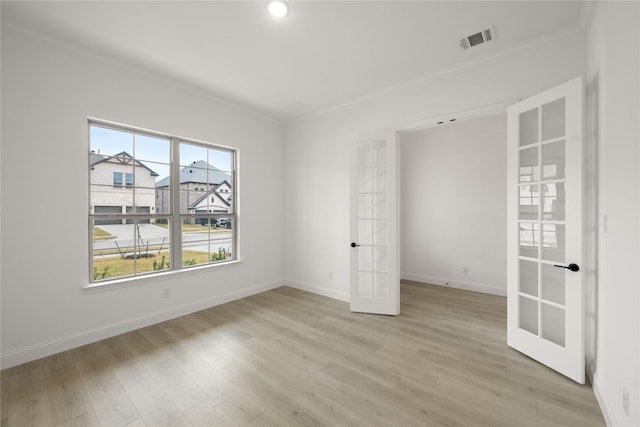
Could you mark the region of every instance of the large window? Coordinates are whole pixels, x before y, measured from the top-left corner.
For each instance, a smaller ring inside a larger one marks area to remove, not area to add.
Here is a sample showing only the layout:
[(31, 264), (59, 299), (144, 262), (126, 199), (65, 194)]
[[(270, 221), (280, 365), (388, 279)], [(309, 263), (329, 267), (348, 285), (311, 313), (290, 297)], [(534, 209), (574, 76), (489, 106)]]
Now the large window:
[(90, 152), (89, 163), (90, 212), (89, 217), (91, 263), (90, 283), (232, 261), (236, 258), (236, 156), (234, 150), (209, 144), (92, 121), (89, 125)]

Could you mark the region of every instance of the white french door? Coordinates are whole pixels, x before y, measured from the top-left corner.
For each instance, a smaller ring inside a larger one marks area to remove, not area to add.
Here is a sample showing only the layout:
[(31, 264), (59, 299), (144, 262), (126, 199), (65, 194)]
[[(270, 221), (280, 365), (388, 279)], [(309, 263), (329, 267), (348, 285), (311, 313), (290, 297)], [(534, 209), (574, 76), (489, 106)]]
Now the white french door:
[(400, 311), (400, 290), (397, 219), (397, 136), (395, 132), (389, 132), (370, 139), (358, 141), (354, 146), (352, 159), (351, 198), (351, 264), (350, 311), (392, 315), (397, 315)]
[(583, 87), (581, 77), (512, 105), (508, 110), (508, 345), (576, 381), (584, 384), (585, 357), (584, 350), (584, 323), (582, 247), (582, 113)]

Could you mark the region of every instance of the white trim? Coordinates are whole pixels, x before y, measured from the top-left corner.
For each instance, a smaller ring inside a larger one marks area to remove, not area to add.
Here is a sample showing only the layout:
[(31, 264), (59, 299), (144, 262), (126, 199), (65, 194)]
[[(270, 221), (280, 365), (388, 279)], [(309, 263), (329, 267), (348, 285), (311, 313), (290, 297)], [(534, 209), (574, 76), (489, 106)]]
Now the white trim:
[(209, 273), (212, 269), (217, 270), (231, 268), (240, 266), (244, 261), (239, 259), (222, 262), (185, 268), (178, 270), (172, 270), (148, 274), (143, 274), (136, 276), (128, 276), (123, 278), (90, 283), (83, 287), (83, 291), (88, 294), (107, 291), (146, 284), (151, 284), (173, 279), (180, 278), (180, 276), (195, 274)]
[[(507, 107), (519, 101), (519, 99), (516, 98), (490, 104), (487, 104), (466, 109), (439, 115), (429, 118), (402, 124), (395, 126), (394, 129), (400, 133), (413, 132), (415, 131), (438, 126), (440, 121), (444, 125), (451, 123), (455, 123), (466, 120), (487, 117), (507, 112)], [(456, 119), (452, 122), (450, 119)]]
[(600, 385), (599, 376), (595, 373), (591, 379), (592, 383), (592, 388), (598, 404), (604, 419), (607, 426), (623, 426), (623, 424), (619, 424), (615, 418), (615, 411), (612, 410), (610, 405), (606, 398), (606, 393), (602, 389)]
[(157, 312), (69, 335), (4, 353), (0, 355), (0, 369), (5, 369), (64, 351), (141, 328), (206, 309), (232, 301), (270, 290), (283, 286), (283, 281), (272, 281), (233, 292), (212, 297), (158, 311)]
[(282, 280), (283, 286), (287, 286), (296, 289), (305, 291), (330, 298), (349, 303), (350, 301), (350, 296), (348, 292), (338, 290), (330, 289), (306, 283), (293, 280)]
[(461, 281), (454, 279), (439, 278), (409, 273), (402, 273), (401, 279), (420, 282), (435, 285), (459, 289), (482, 293), (506, 297), (507, 293), (506, 288), (500, 288), (495, 286), (474, 282)]

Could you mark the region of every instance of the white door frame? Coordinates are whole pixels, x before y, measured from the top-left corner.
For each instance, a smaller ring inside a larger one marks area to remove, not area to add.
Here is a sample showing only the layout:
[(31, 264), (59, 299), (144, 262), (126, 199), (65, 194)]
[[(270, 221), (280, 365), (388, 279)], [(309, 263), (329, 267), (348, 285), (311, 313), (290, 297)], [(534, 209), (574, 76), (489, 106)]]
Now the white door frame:
[[(381, 135), (393, 133), (396, 139), (398, 152), (396, 154), (393, 167), (396, 186), (394, 214), (396, 218), (397, 228), (393, 231), (396, 235), (395, 243), (389, 249), (395, 251), (388, 255), (394, 258), (397, 277), (398, 281), (402, 279), (400, 270), (401, 248), (400, 218), (401, 200), (401, 190), (400, 186), (401, 170), (399, 150), (400, 148), (400, 134), (437, 126), (454, 121), (460, 121), (484, 117), (501, 113), (506, 113), (507, 107), (518, 100), (510, 99), (505, 101), (481, 106), (417, 121), (392, 126), (390, 130), (377, 132), (365, 138), (360, 138), (357, 140), (364, 140), (371, 139), (377, 135)], [(353, 308), (353, 303), (354, 299), (352, 287), (354, 282), (353, 271), (353, 266), (351, 266), (350, 283), (350, 299), (353, 311), (361, 311)], [(351, 232), (351, 238), (350, 242), (355, 242), (354, 235), (354, 225), (352, 221), (350, 226)], [(397, 308), (394, 313), (386, 313), (389, 314), (399, 314), (400, 310), (400, 300), (398, 291)], [(351, 213), (354, 212), (356, 202), (351, 195)], [(352, 187), (350, 193), (352, 195), (355, 194)], [(351, 169), (353, 170), (354, 166), (352, 161)], [(352, 178), (352, 186), (355, 184)]]

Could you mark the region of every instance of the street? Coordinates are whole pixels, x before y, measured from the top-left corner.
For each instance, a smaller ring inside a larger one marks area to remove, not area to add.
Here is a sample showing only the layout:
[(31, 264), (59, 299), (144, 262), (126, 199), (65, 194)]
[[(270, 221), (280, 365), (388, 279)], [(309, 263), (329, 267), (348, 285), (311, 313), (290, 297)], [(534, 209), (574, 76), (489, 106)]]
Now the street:
[[(216, 252), (222, 247), (229, 255), (232, 251), (232, 230), (219, 231), (213, 228), (209, 238), (209, 234), (205, 232), (187, 232), (183, 233), (183, 250), (188, 250), (205, 252), (209, 252), (209, 245), (211, 248), (211, 253)], [(98, 227), (108, 233), (117, 237), (106, 240), (94, 240), (93, 245), (94, 253), (98, 251), (114, 251), (115, 255), (119, 256), (120, 251), (129, 253), (133, 252), (134, 243), (137, 238), (135, 234), (135, 226), (132, 224), (119, 224), (117, 225), (99, 225)], [(139, 230), (140, 236), (143, 243), (139, 243), (143, 250), (149, 245), (151, 253), (159, 252), (162, 245), (162, 250), (168, 249), (169, 235), (169, 229), (152, 224), (139, 224)], [(207, 230), (204, 226), (202, 230)], [(104, 256), (114, 256), (111, 254)]]

